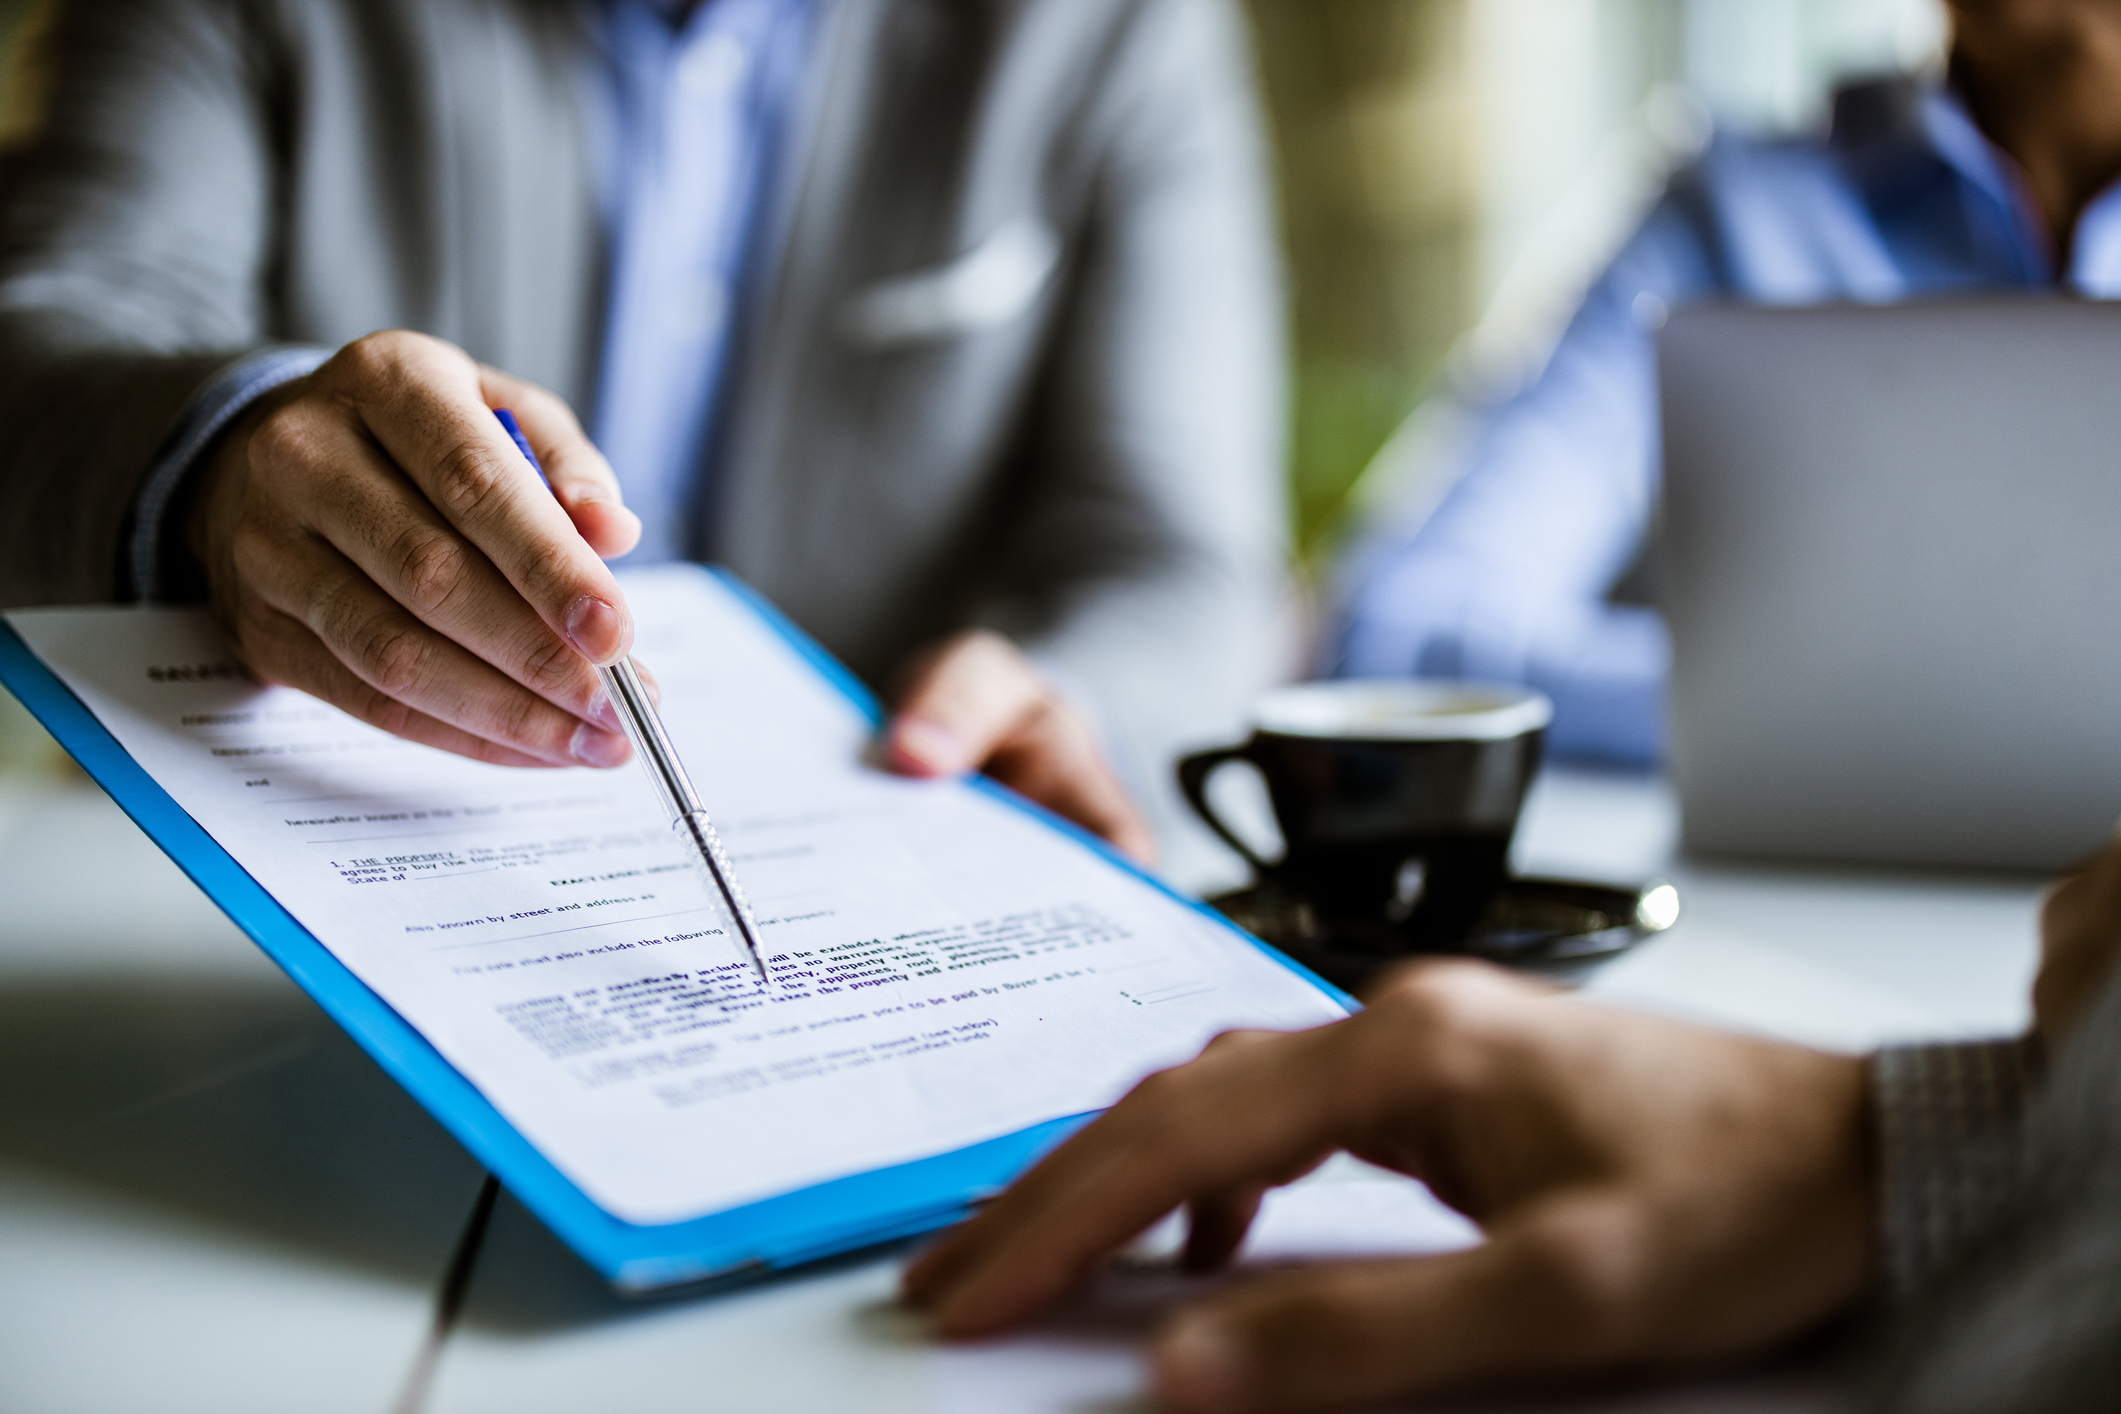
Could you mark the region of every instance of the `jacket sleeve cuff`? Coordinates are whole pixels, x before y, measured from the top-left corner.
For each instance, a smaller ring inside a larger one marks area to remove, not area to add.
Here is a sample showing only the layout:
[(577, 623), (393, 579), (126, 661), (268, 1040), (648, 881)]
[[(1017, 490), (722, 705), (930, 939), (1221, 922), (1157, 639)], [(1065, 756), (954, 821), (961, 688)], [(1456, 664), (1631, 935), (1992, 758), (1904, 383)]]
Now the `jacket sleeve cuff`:
[(165, 524), (176, 494), (223, 430), (256, 400), (277, 387), (316, 370), (330, 355), (330, 350), (311, 347), (273, 347), (255, 352), (223, 368), (198, 389), (180, 413), (172, 433), (148, 471), (135, 502), (128, 556), (133, 596), (148, 603), (181, 598), (172, 570), (178, 558), (171, 535), (175, 528)]
[(1878, 1146), (1883, 1263), (1890, 1297), (1904, 1300), (1922, 1290), (1976, 1246), (2008, 1210), (2027, 1177), (2027, 1154), (2024, 1118), (2039, 1072), (2038, 1042), (2029, 1037), (2004, 1042), (1888, 1048), (1872, 1058), (1870, 1074)]

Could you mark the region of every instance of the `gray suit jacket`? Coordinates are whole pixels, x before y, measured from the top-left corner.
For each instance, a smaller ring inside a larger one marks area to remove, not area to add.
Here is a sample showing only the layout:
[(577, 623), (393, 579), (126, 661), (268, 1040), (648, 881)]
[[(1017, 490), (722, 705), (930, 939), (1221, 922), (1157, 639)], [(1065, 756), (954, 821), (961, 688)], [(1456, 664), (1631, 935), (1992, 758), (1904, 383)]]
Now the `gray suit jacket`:
[[(1270, 624), (1282, 549), (1280, 308), (1259, 134), (1243, 40), (1226, 0), (825, 0), (770, 280), (751, 293), (731, 397), (716, 554), (862, 673), (880, 680), (918, 643), (970, 622), (1002, 626), (1088, 687), (1138, 773), (1160, 784), (1174, 743), (1224, 731), (1271, 663)], [(562, 393), (586, 415), (593, 404), (605, 265), (577, 90), (589, 41), (576, 0), (88, 0), (66, 7), (47, 41), (50, 87), (39, 135), (10, 158), (0, 230), (0, 603), (110, 600), (130, 595), (122, 551), (141, 477), (195, 390), (230, 359), (274, 342), (335, 346), (382, 327), (420, 328)]]

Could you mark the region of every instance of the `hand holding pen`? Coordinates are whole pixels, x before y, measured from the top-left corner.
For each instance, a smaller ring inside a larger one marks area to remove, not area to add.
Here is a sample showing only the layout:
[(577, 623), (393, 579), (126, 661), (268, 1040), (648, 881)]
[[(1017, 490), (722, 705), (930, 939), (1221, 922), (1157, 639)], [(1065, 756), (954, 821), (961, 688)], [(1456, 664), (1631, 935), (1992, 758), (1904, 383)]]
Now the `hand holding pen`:
[[(601, 556), (625, 554), (639, 539), (640, 523), (623, 505), (614, 473), (561, 399), (427, 336), (394, 330), (350, 343), (322, 366), (255, 399), (221, 436), (173, 515), (197, 564), (176, 576), (201, 578), (232, 648), (261, 680), (298, 687), (391, 734), (481, 760), (520, 766), (619, 766), (630, 754), (626, 737), (593, 668), (627, 653), (633, 629), (623, 596)], [(488, 408), (512, 406), (544, 453), (554, 492), (520, 475), (520, 456)]]

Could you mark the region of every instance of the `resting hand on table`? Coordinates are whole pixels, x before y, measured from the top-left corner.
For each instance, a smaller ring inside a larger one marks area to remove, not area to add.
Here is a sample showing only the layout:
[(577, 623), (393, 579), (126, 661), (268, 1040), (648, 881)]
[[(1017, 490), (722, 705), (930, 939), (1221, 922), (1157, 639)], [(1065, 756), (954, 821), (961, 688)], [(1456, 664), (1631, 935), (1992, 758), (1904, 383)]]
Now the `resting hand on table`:
[(972, 629), (952, 637), (913, 662), (886, 737), (886, 756), (893, 768), (916, 776), (943, 776), (981, 770), (1047, 808), (1083, 826), (1145, 862), (1154, 856), (1150, 831), (1100, 751), (1094, 729), (1050, 685), (1021, 651), (999, 634)]
[(1238, 1283), (1176, 1315), (1153, 1350), (1155, 1391), (1167, 1406), (1190, 1411), (1282, 1410), (1373, 1400), (1488, 1381), (1708, 1360), (1766, 1350), (1846, 1305), (1866, 1286), (1872, 1266), (1872, 1194), (1864, 1141), (1865, 1086), (1862, 1062), (1603, 1008), (1471, 963), (1432, 963), (1403, 973), (1360, 1016), (1306, 1033), (1226, 1035), (1192, 1063), (1152, 1077), (908, 1268), (904, 1292), (947, 1335), (976, 1336), (1025, 1320), (1062, 1298), (1103, 1258), (1182, 1204), (1190, 1209), (1189, 1266), (1216, 1266), (1234, 1253), (1266, 1187), (1293, 1181), (1339, 1149), (1418, 1178), (1484, 1228), (1486, 1245), (1450, 1255), (1329, 1264)]
[[(622, 507), (614, 475), (560, 398), (478, 363), (449, 344), (418, 334), (390, 331), (351, 343), (313, 374), (284, 386), (251, 407), (222, 440), (195, 493), (187, 527), (218, 617), (238, 654), (260, 680), (297, 686), (395, 735), (480, 759), (518, 765), (616, 765), (630, 750), (593, 669), (625, 655), (633, 633), (624, 598), (600, 556), (621, 554), (638, 541), (640, 522)], [(511, 407), (552, 480), (548, 492), (491, 412)]]

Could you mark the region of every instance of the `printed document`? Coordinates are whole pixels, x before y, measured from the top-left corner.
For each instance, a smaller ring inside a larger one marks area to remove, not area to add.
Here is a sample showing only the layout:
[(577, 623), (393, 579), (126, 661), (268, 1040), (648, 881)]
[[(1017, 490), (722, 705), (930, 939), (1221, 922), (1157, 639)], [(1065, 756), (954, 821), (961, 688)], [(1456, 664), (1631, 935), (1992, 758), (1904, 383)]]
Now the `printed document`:
[(541, 770), (487, 766), (389, 737), (295, 690), (259, 688), (240, 671), (202, 610), (19, 610), (7, 620), (149, 774), (314, 936), (423, 1035), (571, 1180), (614, 1216), (639, 1225), (681, 1221), (828, 1180), (934, 1155), (1111, 1103), (1149, 1071), (1183, 1061), (1223, 1029), (1320, 1025), (1343, 1014), (1339, 1004), (1277, 958), (995, 790), (971, 782), (909, 782), (865, 764), (874, 728), (858, 706), (732, 589), (699, 569), (673, 566), (623, 578), (637, 622), (636, 657), (660, 678), (664, 717), (756, 910), (773, 981), (762, 989), (719, 905), (687, 863), (640, 768)]

